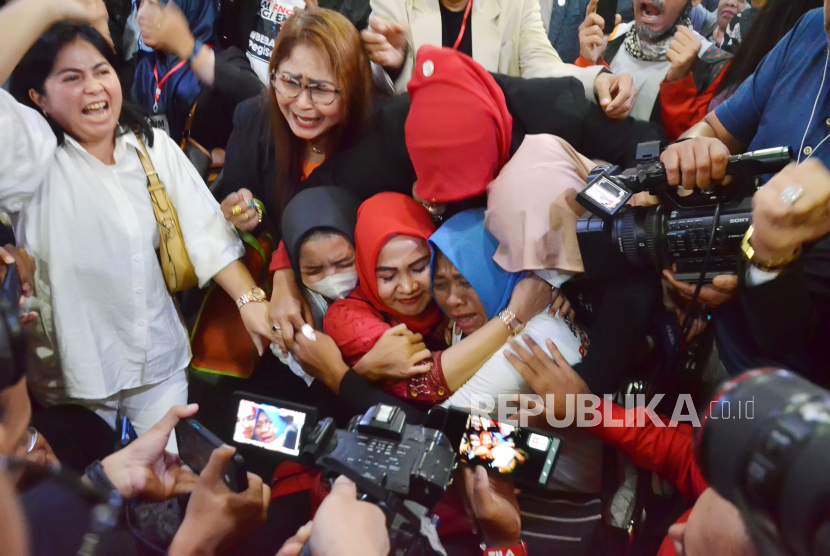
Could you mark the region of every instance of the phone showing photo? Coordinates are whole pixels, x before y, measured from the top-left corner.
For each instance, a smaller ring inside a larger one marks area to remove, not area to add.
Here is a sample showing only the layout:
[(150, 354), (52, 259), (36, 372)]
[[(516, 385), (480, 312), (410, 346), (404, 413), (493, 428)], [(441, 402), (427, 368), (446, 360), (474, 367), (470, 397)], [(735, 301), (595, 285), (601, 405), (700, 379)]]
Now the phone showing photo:
[(275, 400), (237, 391), (234, 396), (237, 413), (232, 439), (235, 444), (255, 447), (294, 459), (300, 455), (303, 440), (316, 424), (316, 411), (312, 408)]
[(463, 417), (464, 425), (457, 446), (457, 455), (461, 463), (484, 466), (494, 472), (513, 475), (515, 482), (545, 487), (552, 474), (555, 461), (561, 445), (561, 440), (542, 431), (529, 428), (520, 428), (482, 416), (451, 410), (457, 423)]

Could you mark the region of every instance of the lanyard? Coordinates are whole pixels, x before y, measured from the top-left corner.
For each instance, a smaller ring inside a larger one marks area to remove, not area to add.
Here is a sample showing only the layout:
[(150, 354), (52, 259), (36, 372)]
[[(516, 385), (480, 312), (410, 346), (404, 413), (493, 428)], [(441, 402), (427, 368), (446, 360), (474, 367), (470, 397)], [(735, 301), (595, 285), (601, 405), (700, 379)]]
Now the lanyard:
[(163, 85), (170, 76), (185, 65), (186, 61), (182, 60), (171, 69), (167, 73), (159, 82), (157, 64), (154, 65), (153, 71), (156, 82), (156, 86), (154, 100), (153, 112), (158, 113), (158, 103), (161, 93)]
[(466, 30), (467, 23), (471, 10), (473, 0), (468, 0), (463, 19), (461, 27), (460, 32), (452, 48), (455, 50), (457, 50), (463, 37)]

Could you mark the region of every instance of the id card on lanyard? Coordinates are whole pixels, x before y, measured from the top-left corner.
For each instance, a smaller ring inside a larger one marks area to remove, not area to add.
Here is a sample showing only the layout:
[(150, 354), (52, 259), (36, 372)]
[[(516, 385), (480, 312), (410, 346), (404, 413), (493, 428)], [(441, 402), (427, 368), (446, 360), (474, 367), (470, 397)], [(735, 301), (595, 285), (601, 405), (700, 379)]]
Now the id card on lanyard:
[(156, 86), (154, 93), (154, 97), (153, 114), (150, 118), (152, 126), (165, 132), (170, 136), (170, 130), (169, 123), (165, 114), (158, 114), (159, 106), (159, 100), (162, 92), (162, 88), (169, 77), (184, 66), (186, 61), (182, 60), (172, 68), (159, 81), (158, 69), (158, 65), (154, 64), (153, 73), (155, 78)]

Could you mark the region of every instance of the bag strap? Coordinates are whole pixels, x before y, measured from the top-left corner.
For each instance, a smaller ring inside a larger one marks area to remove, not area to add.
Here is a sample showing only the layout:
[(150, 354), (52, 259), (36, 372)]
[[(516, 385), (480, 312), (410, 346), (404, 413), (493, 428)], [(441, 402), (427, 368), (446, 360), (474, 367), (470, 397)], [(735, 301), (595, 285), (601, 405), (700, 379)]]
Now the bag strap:
[[(148, 180), (148, 190), (154, 202), (154, 209), (157, 207), (163, 213), (168, 213), (170, 207), (167, 206), (167, 195), (157, 195), (156, 193), (160, 191), (165, 191), (165, 186), (160, 180), (149, 157), (145, 146), (139, 134), (135, 133), (137, 139), (141, 148), (135, 148)], [(164, 221), (163, 214), (156, 214), (160, 222), (166, 227), (168, 226)]]

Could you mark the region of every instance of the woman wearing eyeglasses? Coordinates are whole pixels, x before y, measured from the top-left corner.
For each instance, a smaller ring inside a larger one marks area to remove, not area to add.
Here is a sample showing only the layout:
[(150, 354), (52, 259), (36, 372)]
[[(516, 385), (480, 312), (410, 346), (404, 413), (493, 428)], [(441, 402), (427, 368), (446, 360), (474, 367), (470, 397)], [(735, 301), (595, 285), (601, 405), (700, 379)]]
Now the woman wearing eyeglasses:
[(368, 121), (371, 109), (371, 74), (370, 63), (357, 30), (345, 17), (332, 10), (313, 8), (295, 14), (285, 22), (275, 44), (269, 68), (271, 79), (267, 94), (242, 104), (236, 111), (233, 130), (226, 153), (225, 190), (226, 196), (221, 206), (226, 217), (243, 231), (251, 231), (259, 225), (260, 217), (250, 201), (255, 197), (263, 202), (276, 229), (283, 209), (312, 171), (339, 150), (350, 146), (358, 140)]

